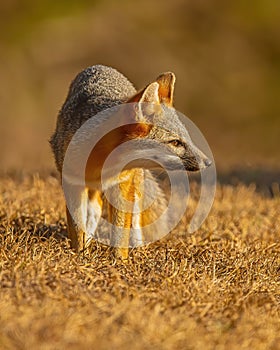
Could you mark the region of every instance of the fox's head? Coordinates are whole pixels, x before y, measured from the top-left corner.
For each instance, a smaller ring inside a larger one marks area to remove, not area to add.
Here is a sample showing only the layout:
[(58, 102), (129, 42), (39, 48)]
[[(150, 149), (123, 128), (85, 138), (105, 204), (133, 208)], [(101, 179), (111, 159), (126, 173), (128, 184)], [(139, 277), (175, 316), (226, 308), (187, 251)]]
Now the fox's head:
[(139, 147), (144, 151), (148, 149), (152, 142), (156, 142), (166, 149), (166, 155), (162, 159), (166, 168), (172, 170), (178, 169), (178, 158), (180, 159), (184, 167), (187, 171), (194, 171), (201, 170), (211, 165), (211, 160), (200, 150), (194, 145), (186, 128), (180, 120), (173, 106), (173, 99), (175, 80), (175, 74), (168, 72), (160, 75), (157, 79), (127, 101), (129, 103), (136, 102), (135, 120), (137, 127), (136, 131), (131, 138), (140, 140), (145, 142), (146, 146), (142, 147), (139, 142)]

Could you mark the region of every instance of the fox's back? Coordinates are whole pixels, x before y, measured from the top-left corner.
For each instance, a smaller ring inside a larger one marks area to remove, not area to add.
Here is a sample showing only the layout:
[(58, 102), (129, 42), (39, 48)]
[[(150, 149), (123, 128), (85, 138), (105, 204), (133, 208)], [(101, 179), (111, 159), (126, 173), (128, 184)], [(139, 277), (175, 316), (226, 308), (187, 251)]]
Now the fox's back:
[(120, 104), (133, 95), (136, 91), (131, 82), (122, 74), (113, 68), (100, 65), (96, 65), (87, 68), (78, 74), (71, 84), (69, 90), (66, 100), (61, 109), (58, 116), (55, 132), (51, 138), (50, 142), (55, 157), (57, 168), (61, 172), (65, 153), (68, 145), (76, 131), (80, 128), (85, 121), (100, 112), (104, 110)]

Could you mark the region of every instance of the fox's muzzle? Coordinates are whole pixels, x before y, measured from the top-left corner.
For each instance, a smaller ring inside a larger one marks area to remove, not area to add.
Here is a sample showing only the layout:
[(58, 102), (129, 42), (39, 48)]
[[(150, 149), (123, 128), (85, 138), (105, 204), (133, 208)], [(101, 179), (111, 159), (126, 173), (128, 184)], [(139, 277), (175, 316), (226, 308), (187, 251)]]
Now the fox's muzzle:
[(187, 171), (199, 171), (204, 169), (210, 166), (212, 163), (211, 159), (210, 159), (201, 151), (197, 148), (190, 150), (191, 156), (190, 154), (186, 154), (183, 158), (183, 162), (184, 166)]
[(199, 171), (204, 169), (208, 167), (212, 164), (212, 161), (208, 158), (206, 158), (202, 160), (198, 160), (198, 159), (194, 157), (195, 158), (188, 158), (186, 162), (184, 162), (185, 169), (188, 171)]

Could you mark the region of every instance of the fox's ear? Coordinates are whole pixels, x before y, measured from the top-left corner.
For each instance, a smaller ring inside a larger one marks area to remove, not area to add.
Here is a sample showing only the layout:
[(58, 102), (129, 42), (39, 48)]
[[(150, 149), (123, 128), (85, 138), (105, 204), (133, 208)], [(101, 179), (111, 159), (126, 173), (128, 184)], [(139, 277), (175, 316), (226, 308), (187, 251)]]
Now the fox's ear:
[(160, 104), (159, 93), (159, 85), (157, 82), (153, 82), (141, 90), (127, 101), (128, 103), (132, 102), (147, 103)]
[(162, 103), (168, 106), (173, 106), (173, 103), (174, 89), (176, 77), (175, 77), (174, 73), (170, 72), (165, 72), (167, 73), (162, 73), (156, 80), (156, 81), (159, 85), (159, 91), (158, 89), (160, 103)]
[(162, 103), (168, 106), (173, 106), (174, 87), (176, 78), (173, 72), (167, 72), (161, 74), (156, 80), (156, 81), (150, 84), (130, 98), (126, 103), (135, 102), (144, 102), (149, 103), (158, 104)]

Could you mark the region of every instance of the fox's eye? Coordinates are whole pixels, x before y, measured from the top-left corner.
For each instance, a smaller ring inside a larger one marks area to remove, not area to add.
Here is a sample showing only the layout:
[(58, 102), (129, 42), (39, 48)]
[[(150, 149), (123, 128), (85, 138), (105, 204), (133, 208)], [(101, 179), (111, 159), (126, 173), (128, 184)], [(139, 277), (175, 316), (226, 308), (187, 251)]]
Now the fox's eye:
[(179, 140), (173, 140), (168, 142), (170, 143), (168, 144), (171, 144), (176, 147), (181, 146), (183, 146), (182, 142)]

